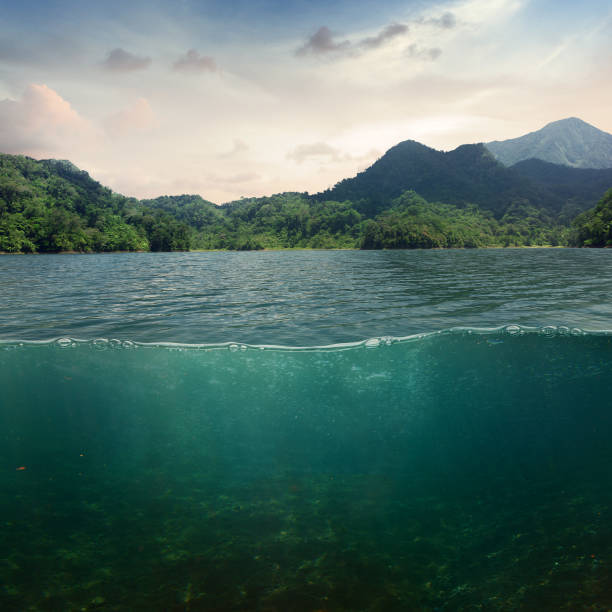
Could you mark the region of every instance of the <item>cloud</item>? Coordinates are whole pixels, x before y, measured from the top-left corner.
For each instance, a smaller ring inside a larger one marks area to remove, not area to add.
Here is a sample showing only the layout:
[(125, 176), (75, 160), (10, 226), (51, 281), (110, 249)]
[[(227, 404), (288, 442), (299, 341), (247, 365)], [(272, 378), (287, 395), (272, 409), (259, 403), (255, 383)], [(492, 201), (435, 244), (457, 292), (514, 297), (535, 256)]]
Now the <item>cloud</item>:
[(209, 72), (215, 72), (217, 68), (215, 60), (211, 57), (207, 56), (201, 56), (195, 49), (190, 49), (176, 61), (174, 62), (173, 67), (175, 71), (196, 73)]
[(337, 42), (334, 39), (334, 34), (330, 29), (325, 26), (320, 27), (315, 34), (312, 35), (304, 45), (295, 51), (295, 56), (302, 57), (308, 55), (313, 55), (336, 54), (342, 53), (350, 55), (357, 55), (362, 52), (379, 48), (393, 39), (406, 34), (410, 30), (406, 24), (396, 23), (392, 23), (381, 30), (376, 36), (368, 37), (352, 42), (348, 40)]
[(409, 31), (409, 27), (407, 25), (398, 23), (393, 23), (384, 28), (380, 33), (373, 37), (369, 37), (362, 40), (358, 43), (360, 47), (368, 49), (374, 49), (381, 46), (391, 39), (405, 34)]
[(151, 65), (152, 61), (150, 57), (138, 56), (127, 51), (121, 48), (116, 48), (110, 51), (106, 59), (102, 64), (106, 70), (117, 72), (128, 72), (147, 69)]
[(94, 143), (98, 132), (91, 124), (83, 118), (54, 90), (43, 84), (29, 84), (20, 100), (7, 99), (0, 101), (0, 140), (4, 152), (32, 155), (36, 157), (53, 156), (64, 156), (69, 153), (72, 147), (80, 148)]
[(454, 28), (457, 24), (457, 18), (453, 13), (449, 12), (444, 12), (440, 17), (424, 19), (418, 22), (426, 25), (430, 25), (444, 29), (450, 29)]
[(293, 160), (297, 163), (300, 164), (309, 159), (318, 159), (327, 158), (327, 161), (340, 161), (342, 158), (341, 151), (323, 142), (317, 142), (310, 144), (302, 144), (297, 146), (294, 150), (287, 154), (287, 159)]
[(300, 165), (305, 161), (311, 160), (320, 162), (325, 161), (329, 163), (345, 162), (350, 161), (369, 161), (379, 155), (378, 150), (372, 149), (364, 155), (358, 156), (351, 155), (350, 153), (344, 153), (339, 149), (332, 146), (326, 143), (319, 141), (320, 142), (299, 145), (285, 156), (286, 158), (294, 161)]
[(258, 173), (252, 172), (245, 172), (227, 176), (221, 176), (212, 174), (207, 177), (209, 181), (219, 184), (228, 184), (232, 185), (235, 184), (248, 183), (258, 181), (262, 178)]
[(425, 60), (434, 61), (439, 58), (443, 51), (439, 48), (422, 48), (415, 44), (411, 44), (406, 50), (406, 56), (412, 58), (424, 59)]
[[(382, 47), (391, 41), (407, 35), (411, 27), (405, 23), (394, 23), (386, 26), (374, 36), (367, 37), (354, 41), (348, 40), (336, 41), (334, 33), (326, 26), (321, 27), (300, 47), (295, 51), (295, 55), (299, 57), (310, 55), (339, 55), (356, 57), (362, 54)], [(457, 26), (457, 19), (454, 13), (448, 11), (437, 17), (415, 19), (412, 23), (416, 25), (427, 25), (443, 29), (451, 29)], [(423, 49), (412, 43), (405, 52), (411, 57), (419, 57), (423, 59), (436, 60), (442, 52), (439, 48), (431, 48)]]
[(328, 27), (323, 26), (318, 29), (316, 33), (312, 35), (304, 45), (295, 51), (295, 56), (305, 56), (311, 54), (315, 55), (331, 53), (346, 50), (352, 45), (349, 41), (335, 42), (333, 39), (334, 35)]
[(155, 125), (155, 115), (148, 101), (144, 98), (139, 98), (132, 105), (117, 113), (110, 116), (104, 121), (104, 125), (108, 133), (113, 137), (118, 137), (127, 135), (134, 132), (144, 132), (149, 130)]
[(249, 146), (243, 141), (239, 139), (234, 139), (233, 146), (231, 150), (221, 154), (218, 156), (220, 159), (224, 159), (231, 158), (245, 151), (249, 150)]

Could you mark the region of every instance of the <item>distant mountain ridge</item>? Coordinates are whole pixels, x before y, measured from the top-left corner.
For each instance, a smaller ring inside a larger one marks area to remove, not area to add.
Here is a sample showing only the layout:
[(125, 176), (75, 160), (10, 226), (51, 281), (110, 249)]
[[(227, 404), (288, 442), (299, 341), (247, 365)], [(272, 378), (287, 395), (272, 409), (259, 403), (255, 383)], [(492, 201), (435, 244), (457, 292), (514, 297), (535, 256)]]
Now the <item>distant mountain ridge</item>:
[(509, 168), (500, 163), (484, 144), (463, 145), (450, 152), (437, 151), (414, 141), (404, 141), (388, 150), (378, 161), (355, 177), (342, 180), (333, 188), (312, 196), (318, 200), (352, 201), (359, 211), (367, 215), (374, 215), (388, 207), (390, 201), (408, 190), (413, 190), (428, 200), (456, 205), (475, 204), (501, 217), (514, 203), (525, 203), (558, 215), (568, 208), (575, 215), (593, 206), (607, 189), (612, 187), (612, 169), (577, 169), (533, 159), (521, 162)]
[(578, 118), (573, 117), (549, 123), (541, 129), (517, 138), (501, 141), (494, 141), (486, 143), (488, 150), (502, 163), (507, 166), (511, 166), (521, 161), (533, 158), (556, 164), (577, 168), (586, 168), (597, 169), (612, 168), (612, 134), (602, 131)]
[[(606, 233), (611, 217), (610, 195), (598, 209), (592, 209), (612, 185), (612, 168), (592, 169), (569, 167), (534, 158), (533, 154), (509, 167), (502, 164), (484, 144), (467, 144), (448, 152), (438, 151), (410, 139), (394, 146), (366, 170), (319, 194), (285, 193), (267, 197), (242, 199), (219, 206), (194, 195), (166, 196), (141, 201), (111, 192), (67, 160), (35, 160), (22, 156), (0, 154), (0, 252), (32, 252), (219, 249), (250, 250), (264, 248), (424, 248), (542, 245), (612, 246), (612, 233)], [(558, 122), (567, 136), (569, 125), (577, 125), (580, 132), (583, 121)]]
[(460, 205), (473, 202), (495, 212), (501, 212), (511, 200), (517, 197), (526, 197), (526, 191), (530, 192), (530, 187), (515, 173), (496, 161), (493, 155), (481, 144), (463, 145), (450, 152), (439, 151), (409, 139), (393, 147), (371, 166), (353, 178), (342, 180), (333, 188), (315, 196), (322, 199), (362, 201), (364, 211), (371, 214), (384, 208), (389, 201), (407, 190), (413, 190), (428, 200)]

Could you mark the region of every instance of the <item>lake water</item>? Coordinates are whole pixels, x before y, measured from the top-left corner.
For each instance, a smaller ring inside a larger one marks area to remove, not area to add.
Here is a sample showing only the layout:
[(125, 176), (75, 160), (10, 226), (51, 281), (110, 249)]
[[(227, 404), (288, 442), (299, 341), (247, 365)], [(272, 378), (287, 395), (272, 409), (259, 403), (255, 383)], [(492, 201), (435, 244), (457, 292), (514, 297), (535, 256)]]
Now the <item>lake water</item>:
[(363, 252), (300, 252), (14, 256), (0, 257), (0, 610), (250, 610), (273, 611), (608, 610), (612, 605), (612, 489), (608, 483), (612, 460), (612, 334), (612, 251), (530, 250)]
[(496, 249), (490, 250), (392, 251), (317, 251), (229, 253), (189, 253), (16, 256), (0, 257), (0, 339), (41, 339), (65, 336), (90, 339), (101, 337), (153, 342), (168, 341), (191, 343), (218, 342), (270, 343), (311, 346), (354, 341), (381, 335), (400, 336), (458, 326), (499, 326), (511, 323), (526, 325), (571, 325), (589, 329), (612, 328), (612, 254), (611, 250), (564, 249)]

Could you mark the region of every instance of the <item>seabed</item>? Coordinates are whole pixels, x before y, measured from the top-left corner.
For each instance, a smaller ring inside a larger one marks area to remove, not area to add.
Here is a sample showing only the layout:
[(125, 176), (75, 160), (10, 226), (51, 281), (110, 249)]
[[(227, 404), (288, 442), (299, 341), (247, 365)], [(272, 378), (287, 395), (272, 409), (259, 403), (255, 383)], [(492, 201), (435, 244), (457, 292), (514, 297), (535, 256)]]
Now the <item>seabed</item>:
[(86, 457), (79, 473), (67, 466), (62, 482), (41, 480), (27, 469), (15, 474), (15, 495), (4, 496), (2, 543), (0, 607), (3, 611), (142, 610), (258, 610), (265, 612), (452, 610), (609, 610), (612, 606), (612, 575), (609, 568), (612, 537), (610, 495), (578, 484), (560, 489), (551, 484), (547, 491), (526, 481), (520, 492), (497, 483), (488, 493), (450, 491), (445, 483), (421, 483), (379, 474), (288, 474), (272, 478), (222, 484), (208, 479), (207, 474), (169, 474), (156, 470), (131, 477), (127, 466), (124, 481), (105, 481), (102, 476), (88, 476)]

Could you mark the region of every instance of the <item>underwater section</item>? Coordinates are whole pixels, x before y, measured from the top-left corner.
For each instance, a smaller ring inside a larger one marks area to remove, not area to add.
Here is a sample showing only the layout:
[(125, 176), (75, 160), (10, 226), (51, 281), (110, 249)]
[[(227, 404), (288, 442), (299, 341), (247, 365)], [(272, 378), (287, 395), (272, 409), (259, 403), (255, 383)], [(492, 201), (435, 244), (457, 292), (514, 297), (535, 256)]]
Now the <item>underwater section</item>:
[(248, 610), (275, 611), (606, 610), (612, 606), (612, 410), (612, 334), (560, 327), (530, 328), (508, 326), (497, 329), (457, 329), (402, 338), (386, 337), (331, 347), (296, 349), (231, 344), (214, 345), (142, 344), (103, 339), (91, 341), (5, 342), (0, 345), (0, 610)]

